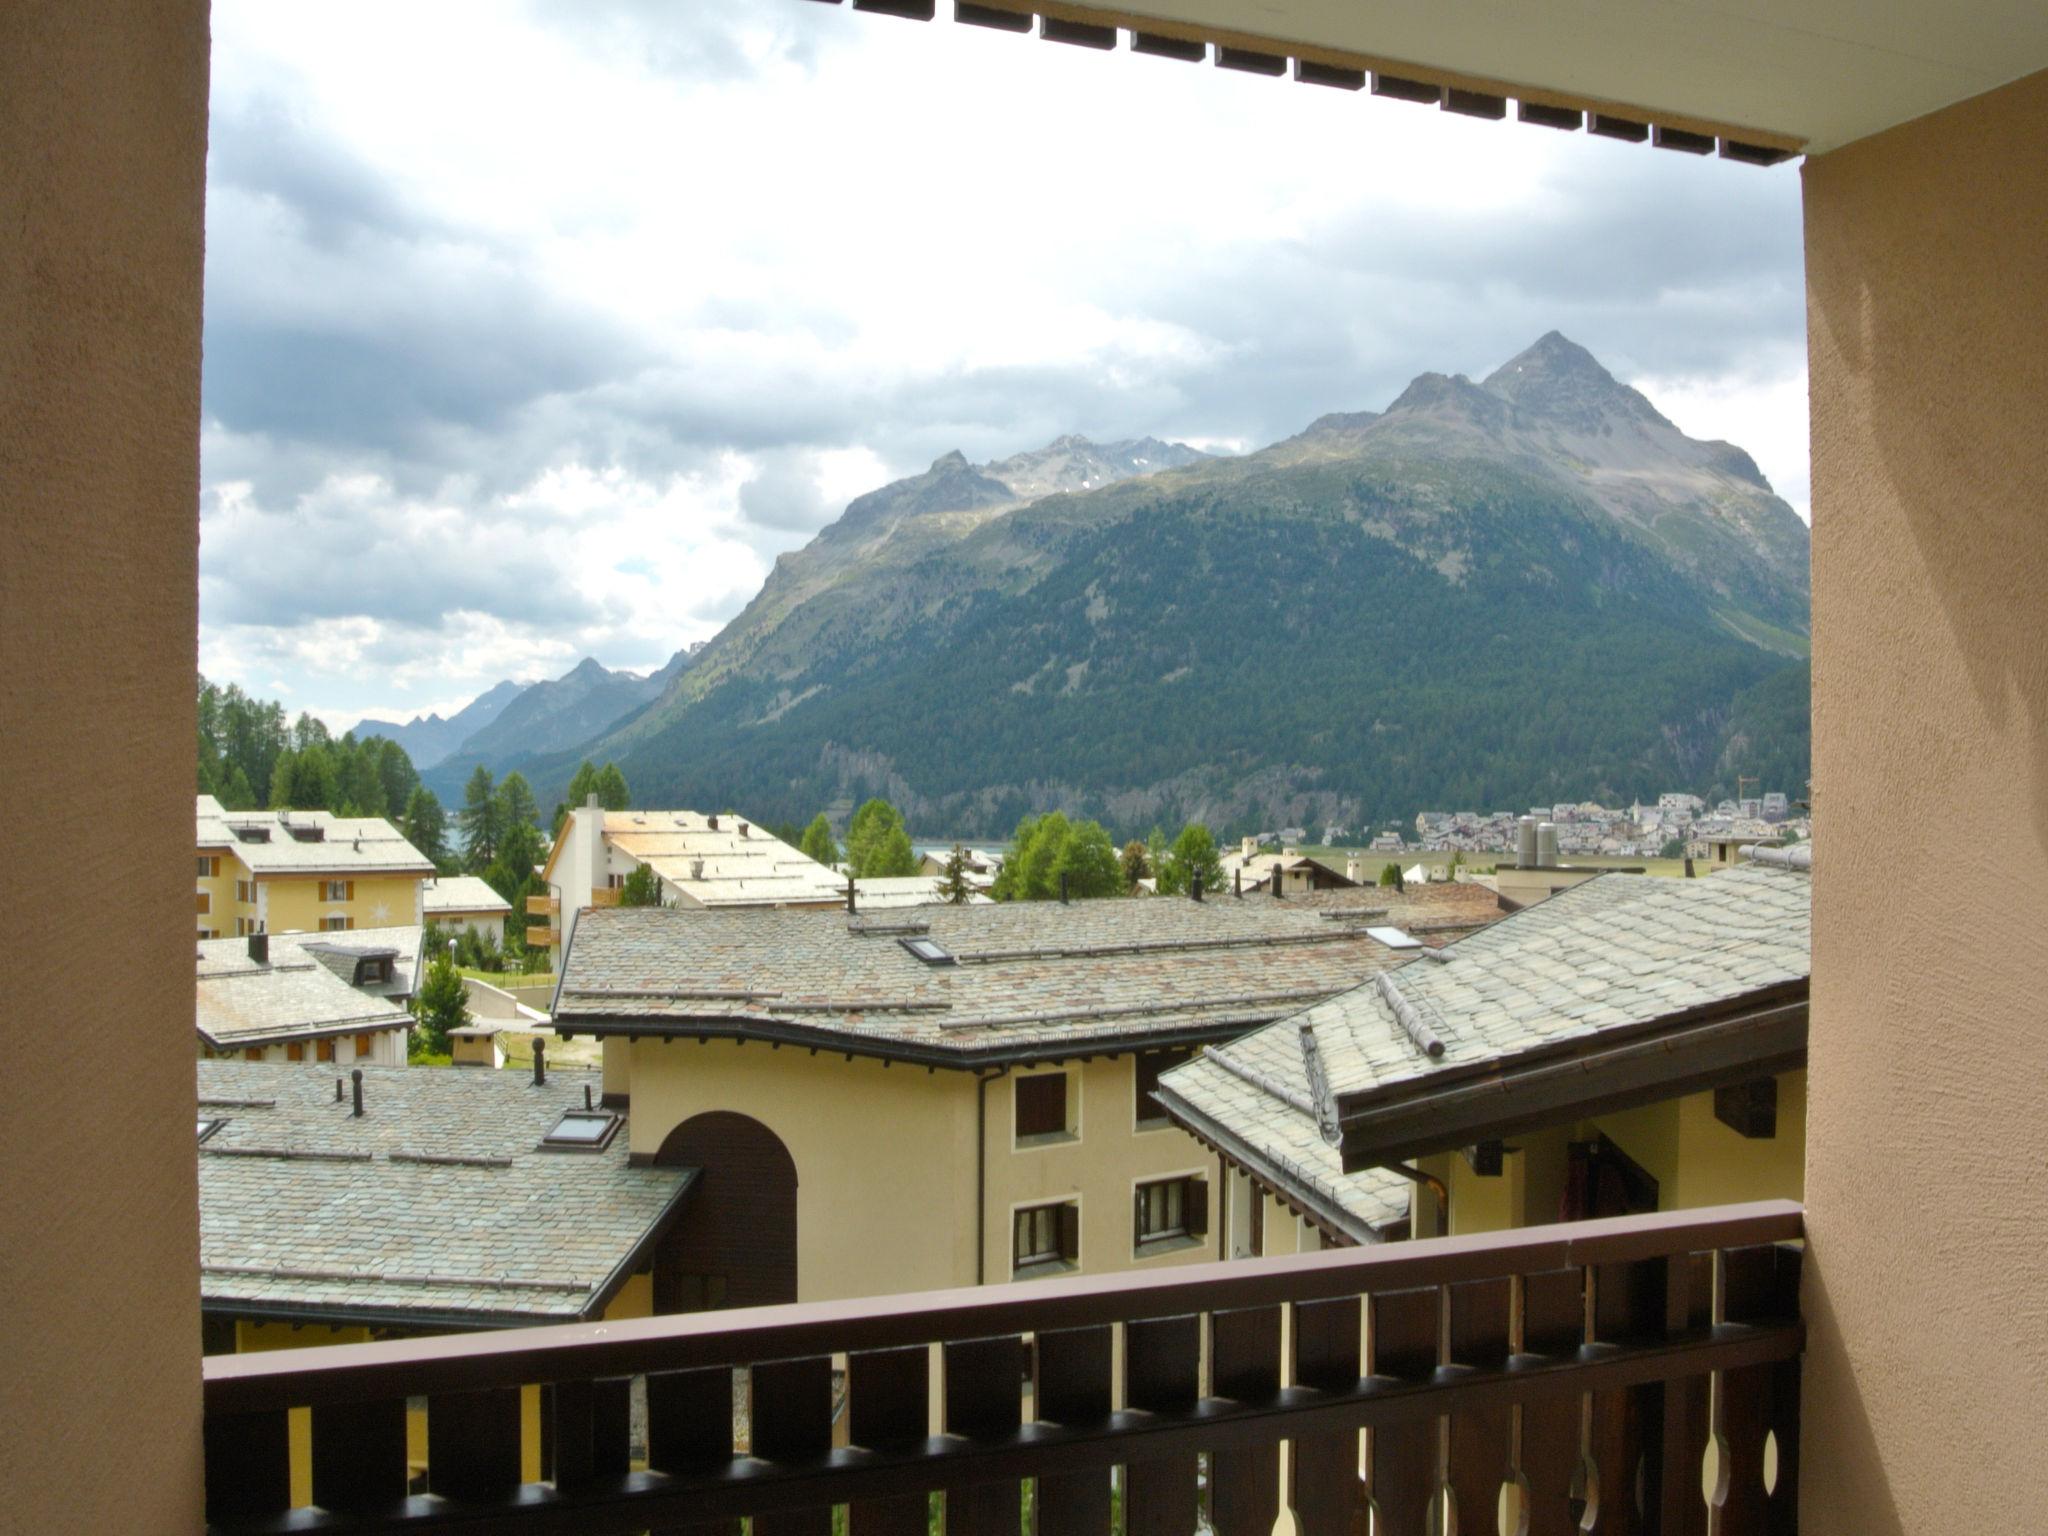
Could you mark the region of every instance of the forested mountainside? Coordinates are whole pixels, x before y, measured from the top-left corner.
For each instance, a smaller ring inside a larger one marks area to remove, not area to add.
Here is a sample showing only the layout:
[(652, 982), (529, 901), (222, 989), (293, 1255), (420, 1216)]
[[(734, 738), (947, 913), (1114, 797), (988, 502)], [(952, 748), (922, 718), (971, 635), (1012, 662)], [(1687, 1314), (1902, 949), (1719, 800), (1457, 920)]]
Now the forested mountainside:
[[(1242, 458), (1165, 461), (1166, 444), (1118, 445), (1127, 474), (1024, 501), (1004, 464), (976, 467), (957, 456), (859, 501), (800, 553), (782, 559), (758, 599), (647, 707), (582, 754), (618, 758), (644, 804), (735, 804), (771, 820), (885, 792), (923, 824), (962, 834), (1006, 831), (1022, 813), (1058, 806), (1128, 829), (1197, 817), (1222, 826), (1388, 822), (1427, 807), (1491, 809), (1590, 797), (1624, 801), (1674, 786), (1733, 791), (1737, 772), (1793, 787), (1806, 779), (1807, 530), (1736, 446), (1689, 439), (1582, 349), (1553, 332), (1482, 382), (1426, 373), (1384, 411), (1328, 415), (1297, 436)], [(543, 785), (559, 764), (536, 756), (526, 770)]]

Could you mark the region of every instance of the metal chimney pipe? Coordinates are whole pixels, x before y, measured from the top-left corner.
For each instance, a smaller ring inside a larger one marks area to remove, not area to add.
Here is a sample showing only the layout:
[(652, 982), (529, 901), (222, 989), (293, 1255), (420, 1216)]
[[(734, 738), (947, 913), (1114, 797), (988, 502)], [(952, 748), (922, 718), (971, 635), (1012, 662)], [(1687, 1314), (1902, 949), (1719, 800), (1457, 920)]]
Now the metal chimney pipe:
[(364, 1113), (363, 1096), (363, 1073), (359, 1067), (351, 1070), (353, 1097), (353, 1117), (362, 1117)]
[(1069, 901), (1069, 877), (1067, 872), (1061, 872), (1059, 879), (1059, 900), (1062, 905), (1067, 905)]
[(1284, 899), (1284, 864), (1276, 863), (1272, 876), (1272, 893), (1275, 899)]
[(592, 1091), (590, 1085), (586, 1083), (583, 1090), (584, 1104), (585, 1111), (589, 1111), (593, 1109)]
[(338, 1075), (335, 1081), (335, 1103), (344, 1103), (344, 1079)]
[(1554, 868), (1559, 865), (1560, 859), (1557, 829), (1552, 822), (1540, 822), (1537, 829), (1538, 841), (1538, 864), (1544, 868)]
[(533, 1085), (544, 1086), (546, 1081), (545, 1056), (545, 1040), (537, 1036), (534, 1041), (533, 1070)]
[(1524, 816), (1519, 819), (1517, 827), (1517, 864), (1524, 869), (1538, 866), (1539, 858), (1537, 819), (1533, 816)]
[(849, 914), (854, 914), (857, 910), (856, 881), (853, 877), (849, 875), (846, 890), (846, 909)]
[(1241, 899), (1243, 894), (1242, 879), (1242, 867), (1233, 870), (1233, 893), (1236, 898)]
[(1202, 902), (1202, 881), (1200, 873), (1196, 872), (1192, 878), (1190, 892), (1192, 900), (1197, 903)]
[(253, 962), (260, 964), (268, 964), (268, 932), (251, 932), (247, 939), (247, 948), (248, 958)]

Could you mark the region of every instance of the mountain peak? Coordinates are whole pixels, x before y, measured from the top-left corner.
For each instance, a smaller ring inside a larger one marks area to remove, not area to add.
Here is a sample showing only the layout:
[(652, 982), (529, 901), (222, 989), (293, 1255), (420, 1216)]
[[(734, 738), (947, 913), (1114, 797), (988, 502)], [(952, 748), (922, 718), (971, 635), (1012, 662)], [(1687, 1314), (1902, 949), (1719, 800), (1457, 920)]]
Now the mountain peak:
[(1523, 410), (1557, 418), (1579, 430), (1597, 430), (1603, 420), (1615, 415), (1640, 419), (1663, 420), (1643, 395), (1618, 381), (1590, 351), (1553, 329), (1486, 377), (1482, 387)]
[(934, 474), (970, 468), (970, 464), (963, 452), (957, 448), (934, 460), (928, 473)]

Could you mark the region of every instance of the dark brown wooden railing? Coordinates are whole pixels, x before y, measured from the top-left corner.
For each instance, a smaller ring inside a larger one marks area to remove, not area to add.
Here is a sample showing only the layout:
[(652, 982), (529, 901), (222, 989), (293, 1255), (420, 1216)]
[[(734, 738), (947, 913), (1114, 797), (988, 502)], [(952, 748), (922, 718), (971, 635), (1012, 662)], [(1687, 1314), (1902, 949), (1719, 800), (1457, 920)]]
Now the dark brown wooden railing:
[[(754, 1536), (816, 1533), (1190, 1536), (1203, 1518), (1217, 1536), (1270, 1536), (1285, 1501), (1302, 1536), (1496, 1532), (1745, 1533), (1793, 1531), (1796, 1520), (1799, 1206), (1773, 1202), (1126, 1275), (208, 1359), (205, 1390), (209, 1520), (217, 1532), (733, 1533), (747, 1516)], [(314, 1503), (293, 1510), (289, 1410), (311, 1410), (299, 1457)], [(542, 1481), (522, 1440), (522, 1389), (540, 1387)], [(408, 1399), (425, 1399), (425, 1471), (408, 1460)]]

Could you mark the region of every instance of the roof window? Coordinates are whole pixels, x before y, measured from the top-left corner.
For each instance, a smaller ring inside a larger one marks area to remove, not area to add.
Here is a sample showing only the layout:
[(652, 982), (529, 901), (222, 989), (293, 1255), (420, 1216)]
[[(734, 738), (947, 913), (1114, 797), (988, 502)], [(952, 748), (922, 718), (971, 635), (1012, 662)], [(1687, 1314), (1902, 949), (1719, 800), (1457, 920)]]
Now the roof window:
[(1365, 929), (1368, 936), (1387, 948), (1398, 950), (1418, 949), (1423, 947), (1422, 943), (1400, 928), (1380, 926), (1370, 926)]
[(232, 829), (237, 839), (244, 843), (267, 843), (271, 840), (269, 827), (251, 826), (237, 826)]
[(295, 840), (304, 843), (324, 842), (324, 828), (316, 825), (308, 825), (292, 824), (288, 829)]
[(204, 1143), (226, 1123), (225, 1119), (219, 1118), (208, 1119), (200, 1116), (197, 1120), (197, 1142)]
[(929, 938), (901, 938), (898, 943), (913, 956), (926, 964), (936, 966), (957, 965), (957, 958), (936, 941)]
[(565, 1112), (539, 1143), (544, 1150), (600, 1151), (609, 1145), (621, 1122), (619, 1116), (602, 1110), (570, 1110)]

